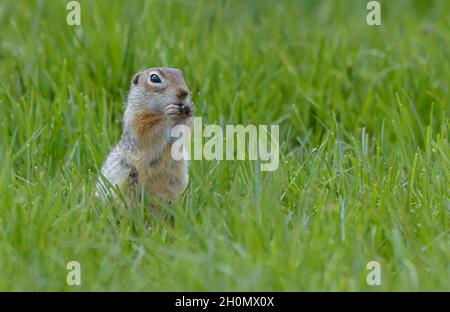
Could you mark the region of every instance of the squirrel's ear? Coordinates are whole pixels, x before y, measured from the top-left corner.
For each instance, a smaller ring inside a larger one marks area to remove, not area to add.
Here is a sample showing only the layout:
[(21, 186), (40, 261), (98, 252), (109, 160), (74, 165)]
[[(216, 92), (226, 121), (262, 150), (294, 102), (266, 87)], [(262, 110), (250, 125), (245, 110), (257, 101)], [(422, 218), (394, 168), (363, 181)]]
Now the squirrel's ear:
[(133, 78), (132, 80), (132, 84), (135, 86), (138, 84), (140, 75), (141, 75), (141, 73), (137, 73)]

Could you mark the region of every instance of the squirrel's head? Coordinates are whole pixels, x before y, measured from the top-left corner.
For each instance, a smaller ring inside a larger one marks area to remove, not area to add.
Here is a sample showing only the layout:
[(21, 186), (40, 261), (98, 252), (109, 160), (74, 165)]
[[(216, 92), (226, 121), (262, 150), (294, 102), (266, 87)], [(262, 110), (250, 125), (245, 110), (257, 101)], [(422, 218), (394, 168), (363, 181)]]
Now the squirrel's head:
[(182, 106), (192, 106), (190, 94), (189, 90), (184, 80), (183, 73), (181, 70), (174, 68), (154, 67), (156, 68), (150, 68), (136, 74), (133, 78), (131, 84), (131, 89), (129, 95), (128, 102), (138, 106), (147, 110), (152, 114), (159, 115), (163, 113), (165, 105), (176, 104)]

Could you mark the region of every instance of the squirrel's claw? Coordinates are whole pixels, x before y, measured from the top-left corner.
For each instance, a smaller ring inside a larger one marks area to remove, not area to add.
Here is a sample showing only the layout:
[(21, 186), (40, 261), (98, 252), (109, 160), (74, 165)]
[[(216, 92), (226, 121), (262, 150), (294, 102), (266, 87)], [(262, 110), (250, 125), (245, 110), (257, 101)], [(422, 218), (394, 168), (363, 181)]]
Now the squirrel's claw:
[(181, 107), (181, 112), (189, 117), (192, 116), (195, 111), (195, 107), (192, 105), (185, 105)]
[(165, 115), (170, 118), (183, 118), (190, 117), (194, 114), (195, 109), (193, 105), (187, 105), (171, 104), (166, 107), (165, 111)]

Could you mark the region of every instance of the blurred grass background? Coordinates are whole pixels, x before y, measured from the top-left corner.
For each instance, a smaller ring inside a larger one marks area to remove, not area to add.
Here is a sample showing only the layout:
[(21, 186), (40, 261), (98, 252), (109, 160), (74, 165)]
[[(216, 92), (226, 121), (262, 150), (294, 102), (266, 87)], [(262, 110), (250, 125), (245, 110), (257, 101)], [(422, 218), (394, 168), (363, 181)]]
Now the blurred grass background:
[[(326, 1), (81, 1), (81, 27), (66, 25), (66, 1), (0, 1), (0, 290), (385, 290), (450, 290), (448, 225), (449, 209), (449, 117), (450, 1), (381, 1), (382, 26), (366, 25), (366, 0)], [(175, 225), (152, 215), (146, 205), (127, 207), (120, 203), (101, 203), (94, 199), (93, 188), (101, 163), (120, 136), (123, 105), (133, 73), (151, 66), (179, 67), (184, 71), (200, 116), (208, 123), (229, 124), (280, 124), (280, 168), (274, 172), (258, 172), (254, 163), (238, 161), (193, 161), (190, 168), (190, 185), (181, 202), (165, 209), (174, 217)], [(66, 286), (66, 263), (72, 260), (80, 261), (82, 274), (80, 287)], [(366, 285), (367, 263), (373, 259), (381, 262), (382, 286)]]

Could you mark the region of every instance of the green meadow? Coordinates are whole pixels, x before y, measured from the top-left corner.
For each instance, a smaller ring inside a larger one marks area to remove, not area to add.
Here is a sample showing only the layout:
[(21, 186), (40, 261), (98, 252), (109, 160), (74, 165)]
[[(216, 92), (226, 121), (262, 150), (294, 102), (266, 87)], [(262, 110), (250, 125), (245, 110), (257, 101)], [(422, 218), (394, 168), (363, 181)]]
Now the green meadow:
[[(450, 1), (381, 1), (381, 26), (368, 26), (366, 0), (280, 1), (131, 1), (81, 0), (81, 27), (66, 24), (67, 1), (0, 1), (0, 291), (232, 291), (450, 291), (450, 250), (449, 246), (450, 172), (449, 119)], [(130, 206), (120, 199), (102, 202), (94, 197), (96, 179), (107, 154), (120, 137), (125, 100), (134, 73), (152, 66), (178, 67), (182, 69), (196, 105), (195, 115), (208, 124), (279, 125), (280, 161), (277, 171), (261, 171), (256, 161), (190, 161), (190, 183), (180, 202), (161, 206), (164, 216), (152, 214), (147, 197)], [(79, 261), (81, 268), (81, 286), (69, 286), (66, 281), (68, 261)], [(368, 261), (379, 261), (382, 285), (373, 286), (366, 283)]]

